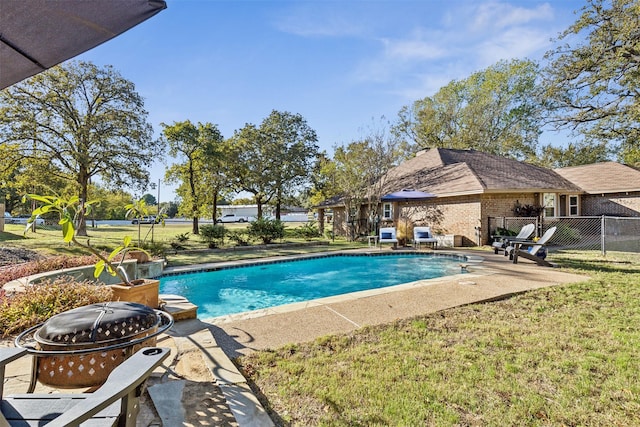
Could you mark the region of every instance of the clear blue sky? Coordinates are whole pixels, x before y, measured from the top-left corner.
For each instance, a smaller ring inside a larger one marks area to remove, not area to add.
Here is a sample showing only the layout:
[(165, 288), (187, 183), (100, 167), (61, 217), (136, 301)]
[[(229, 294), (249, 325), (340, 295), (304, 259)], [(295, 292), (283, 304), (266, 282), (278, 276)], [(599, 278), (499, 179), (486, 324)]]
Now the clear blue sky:
[[(320, 147), (332, 154), (332, 147), (359, 138), (370, 124), (382, 116), (393, 121), (401, 107), (426, 96), (430, 96), (453, 79), (461, 79), (502, 59), (527, 58), (538, 60), (554, 45), (550, 41), (577, 19), (575, 12), (585, 5), (585, 0), (423, 1), (404, 0), (284, 1), (258, 0), (167, 0), (168, 8), (122, 35), (76, 58), (102, 65), (111, 64), (127, 79), (135, 83), (136, 89), (143, 97), (156, 138), (160, 135), (160, 124), (186, 120), (216, 123), (226, 138), (247, 123), (259, 124), (273, 109), (301, 114), (317, 132)], [(152, 181), (156, 182), (165, 175), (163, 161), (173, 161), (160, 153), (152, 172)], [(162, 201), (174, 198), (172, 188), (163, 184)], [(542, 134), (541, 142), (547, 142), (552, 135)]]

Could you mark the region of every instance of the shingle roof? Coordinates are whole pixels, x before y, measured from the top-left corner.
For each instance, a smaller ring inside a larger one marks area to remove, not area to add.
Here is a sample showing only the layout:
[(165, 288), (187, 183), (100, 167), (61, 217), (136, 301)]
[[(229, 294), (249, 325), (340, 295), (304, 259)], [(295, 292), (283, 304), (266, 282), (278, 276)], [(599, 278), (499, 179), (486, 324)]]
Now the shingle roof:
[(636, 192), (640, 191), (640, 171), (631, 167), (615, 162), (604, 162), (593, 164), (555, 169), (557, 173), (578, 186), (588, 193), (593, 194), (628, 192)]
[(434, 193), (439, 197), (470, 194), (486, 193), (563, 191), (568, 192), (581, 192), (581, 189), (552, 170), (506, 158), (474, 150), (459, 150), (435, 148), (419, 154), (415, 157), (390, 170), (386, 177), (385, 194), (405, 188), (409, 188)]

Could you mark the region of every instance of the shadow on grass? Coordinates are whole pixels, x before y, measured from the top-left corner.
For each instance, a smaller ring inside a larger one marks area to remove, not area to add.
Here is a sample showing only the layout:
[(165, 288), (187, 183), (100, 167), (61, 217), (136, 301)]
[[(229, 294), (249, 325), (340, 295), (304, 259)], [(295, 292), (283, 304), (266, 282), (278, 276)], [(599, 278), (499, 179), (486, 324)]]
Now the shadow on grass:
[(3, 231), (5, 232), (0, 232), (0, 242), (16, 240), (25, 240), (26, 238), (22, 235), (20, 235), (9, 232)]

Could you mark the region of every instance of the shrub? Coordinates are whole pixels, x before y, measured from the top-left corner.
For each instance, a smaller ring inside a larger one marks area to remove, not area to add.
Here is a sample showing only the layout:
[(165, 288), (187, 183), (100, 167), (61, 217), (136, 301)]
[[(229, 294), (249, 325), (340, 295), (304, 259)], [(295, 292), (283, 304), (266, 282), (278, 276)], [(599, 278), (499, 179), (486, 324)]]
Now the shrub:
[(298, 237), (306, 239), (311, 239), (316, 238), (322, 236), (315, 222), (309, 222), (295, 229), (295, 233)]
[(45, 321), (54, 315), (75, 308), (86, 305), (108, 301), (112, 299), (112, 291), (108, 286), (95, 284), (94, 282), (86, 281), (79, 282), (69, 277), (60, 277), (52, 281), (46, 281), (26, 288), (25, 292), (20, 292), (10, 295), (4, 295), (0, 300), (0, 334), (3, 338), (23, 331), (30, 327)]
[(241, 246), (247, 246), (250, 242), (250, 237), (246, 231), (242, 230), (235, 230), (231, 231), (228, 231), (226, 235), (228, 239), (236, 243), (236, 245)]
[(283, 239), (285, 231), (285, 225), (279, 220), (259, 219), (249, 224), (248, 230), (248, 235), (261, 241), (265, 244), (268, 244), (277, 239)]
[(146, 250), (148, 252), (153, 256), (155, 256), (164, 257), (166, 252), (164, 243), (159, 242), (144, 242), (142, 245), (142, 249)]
[(176, 235), (174, 238), (178, 243), (185, 243), (188, 239), (189, 241), (189, 232), (184, 232), (186, 233), (181, 233)]
[(200, 233), (201, 239), (207, 243), (209, 248), (216, 248), (224, 243), (224, 239), (226, 232), (225, 226), (214, 224), (209, 225), (204, 225), (200, 227)]

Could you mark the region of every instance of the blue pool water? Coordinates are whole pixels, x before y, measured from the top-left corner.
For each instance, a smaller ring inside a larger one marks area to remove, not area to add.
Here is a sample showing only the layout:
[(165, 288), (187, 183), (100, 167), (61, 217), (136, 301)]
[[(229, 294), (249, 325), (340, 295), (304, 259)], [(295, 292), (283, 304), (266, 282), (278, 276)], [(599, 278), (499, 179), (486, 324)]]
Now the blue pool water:
[(370, 289), (381, 288), (409, 282), (460, 273), (459, 264), (464, 257), (446, 257), (428, 254), (374, 255), (340, 255), (257, 265), (212, 271), (198, 272), (162, 277), (160, 281), (160, 293), (182, 295), (198, 307), (198, 317), (203, 319), (325, 297)]

